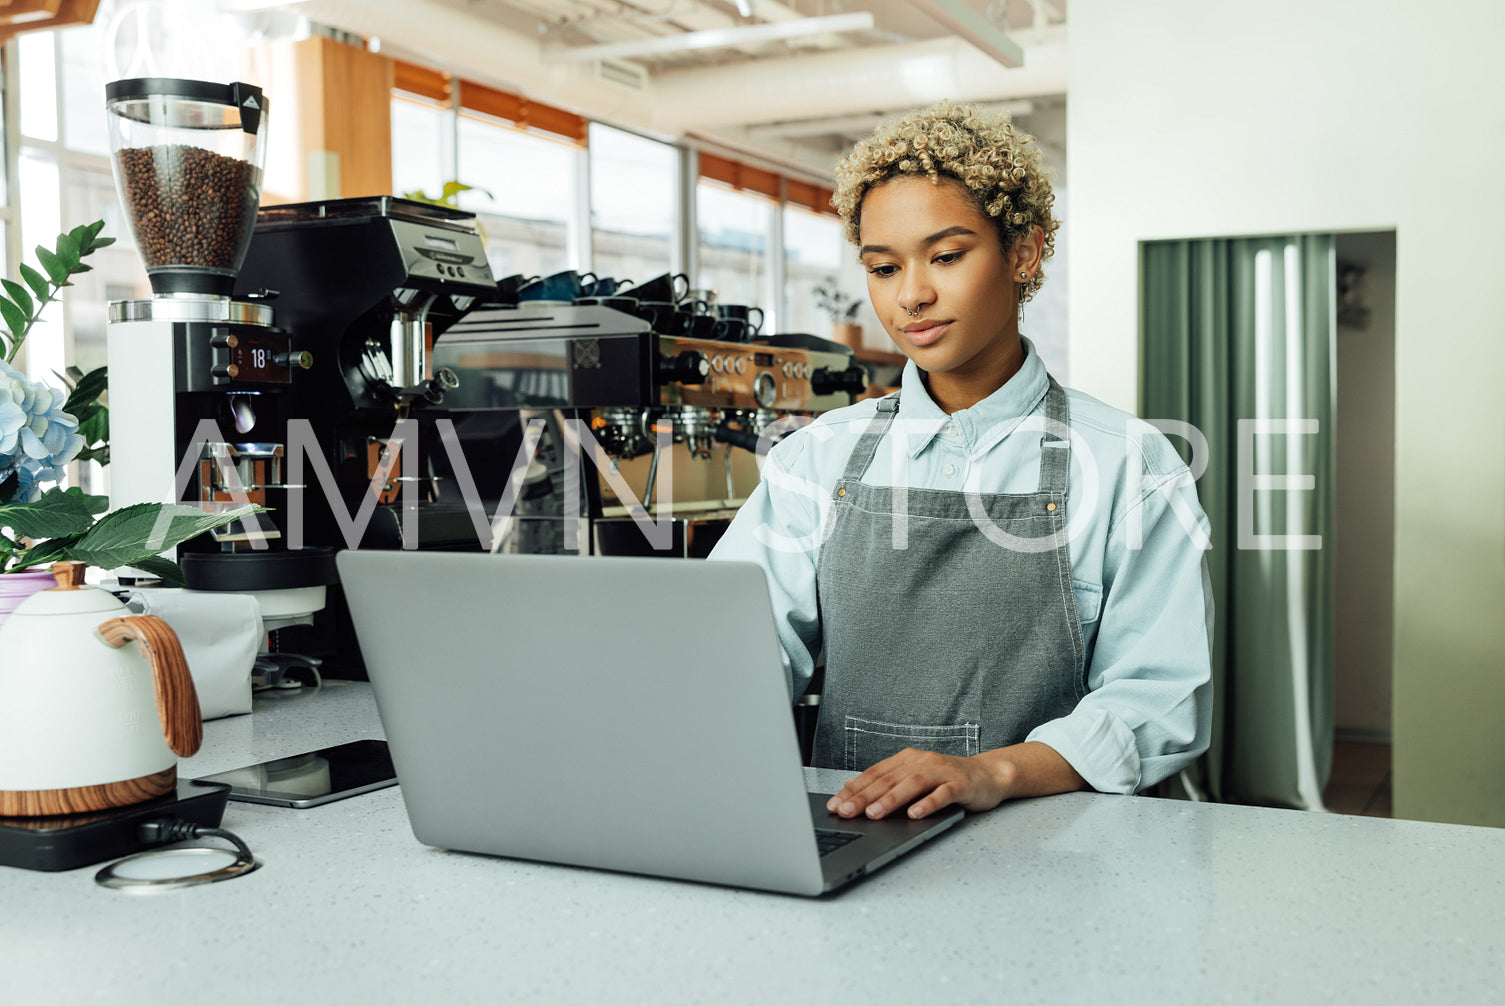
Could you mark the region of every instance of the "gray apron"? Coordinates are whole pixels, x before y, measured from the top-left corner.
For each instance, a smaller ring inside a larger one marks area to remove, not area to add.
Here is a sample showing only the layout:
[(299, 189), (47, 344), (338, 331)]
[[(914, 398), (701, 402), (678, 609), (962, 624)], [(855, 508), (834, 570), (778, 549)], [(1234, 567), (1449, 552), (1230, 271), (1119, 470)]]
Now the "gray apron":
[[(1047, 430), (1042, 438), (1039, 490), (1031, 494), (974, 494), (971, 508), (963, 491), (909, 489), (906, 494), (860, 481), (898, 411), (898, 395), (881, 400), (832, 493), (831, 528), (817, 563), (817, 583), (826, 658), (826, 673), (812, 763), (857, 772), (909, 746), (961, 757), (1020, 742), (1038, 725), (1070, 713), (1085, 693), (1084, 646), (1074, 596), (1065, 528), (1069, 457), (1069, 403), (1052, 378), (1044, 401)], [(979, 506), (998, 529), (1017, 539), (1036, 539), (1036, 550), (1007, 547), (985, 536), (971, 515)], [(893, 548), (896, 515), (907, 523), (907, 549)], [(1037, 540), (1054, 535), (1056, 543), (1041, 549)]]

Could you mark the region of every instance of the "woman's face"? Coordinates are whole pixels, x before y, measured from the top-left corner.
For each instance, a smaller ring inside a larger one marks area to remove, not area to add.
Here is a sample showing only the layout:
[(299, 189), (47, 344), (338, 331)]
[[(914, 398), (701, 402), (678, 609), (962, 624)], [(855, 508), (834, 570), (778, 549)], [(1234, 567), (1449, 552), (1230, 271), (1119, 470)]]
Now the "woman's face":
[(923, 176), (902, 176), (873, 187), (862, 200), (860, 224), (861, 261), (868, 274), (868, 292), (878, 317), (897, 346), (927, 373), (970, 377), (1004, 370), (1019, 351), (1017, 320), (1019, 270), (1038, 268), (1038, 250), (1030, 262), (1028, 240), (1010, 254), (1003, 251), (993, 221), (979, 210), (961, 183), (943, 178), (938, 184)]

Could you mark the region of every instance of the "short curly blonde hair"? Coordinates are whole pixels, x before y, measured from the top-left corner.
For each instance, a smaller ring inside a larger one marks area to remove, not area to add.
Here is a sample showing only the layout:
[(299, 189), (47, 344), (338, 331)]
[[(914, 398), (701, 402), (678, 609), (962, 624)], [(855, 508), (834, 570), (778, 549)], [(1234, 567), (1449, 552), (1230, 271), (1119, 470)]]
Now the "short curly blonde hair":
[[(856, 145), (835, 169), (836, 187), (832, 203), (844, 222), (847, 240), (859, 246), (861, 209), (865, 196), (874, 187), (897, 176), (924, 175), (937, 182), (942, 177), (958, 180), (969, 193), (980, 210), (994, 220), (1002, 246), (1008, 250), (1038, 225), (1044, 233), (1043, 261), (1053, 255), (1055, 234), (1059, 224), (1052, 212), (1054, 198), (1049, 173), (1035, 138), (1016, 129), (1007, 114), (989, 115), (972, 106), (954, 106), (945, 102), (882, 125)], [(1020, 303), (1029, 300), (1044, 280), (1044, 270), (1038, 270), (1020, 290)]]

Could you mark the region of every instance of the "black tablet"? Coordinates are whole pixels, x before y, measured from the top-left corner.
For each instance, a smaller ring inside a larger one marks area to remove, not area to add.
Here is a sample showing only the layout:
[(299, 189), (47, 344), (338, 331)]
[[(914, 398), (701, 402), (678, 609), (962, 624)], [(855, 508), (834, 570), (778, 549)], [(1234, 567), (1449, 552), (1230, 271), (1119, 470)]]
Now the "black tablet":
[(397, 781), (386, 741), (369, 739), (334, 746), (202, 777), (197, 781), (229, 784), (231, 800), (298, 808), (312, 807), (394, 785)]

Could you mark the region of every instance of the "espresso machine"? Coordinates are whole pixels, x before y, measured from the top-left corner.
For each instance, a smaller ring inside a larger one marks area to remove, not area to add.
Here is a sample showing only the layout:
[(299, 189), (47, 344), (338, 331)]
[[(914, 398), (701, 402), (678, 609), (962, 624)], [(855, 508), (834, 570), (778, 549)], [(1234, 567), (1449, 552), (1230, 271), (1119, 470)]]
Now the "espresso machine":
[[(817, 413), (849, 404), (868, 382), (846, 347), (805, 335), (773, 336), (746, 343), (747, 329), (669, 293), (655, 293), (656, 301), (633, 296), (649, 288), (673, 290), (667, 276), (635, 290), (540, 305), (526, 299), (477, 306), (435, 345), (435, 363), (455, 375), (457, 385), (444, 404), (452, 416), (502, 411), (489, 432), (507, 467), (522, 477), (491, 525), (493, 551), (704, 557), (712, 548), (740, 505), (733, 475), (734, 454), (763, 449)], [(723, 481), (707, 470), (697, 492), (669, 492), (663, 468), (671, 461), (711, 469), (719, 449)], [(625, 463), (646, 457), (646, 472)]]
[[(313, 366), (313, 357), (278, 322), (266, 298), (233, 296), (259, 204), (268, 115), (268, 101), (258, 86), (165, 78), (136, 78), (107, 83), (106, 103), (118, 197), (148, 273), (153, 297), (109, 304), (107, 334), (112, 426), (112, 506), (146, 502), (182, 502), (213, 511), (253, 502), (269, 509), (184, 543), (175, 550), (189, 589), (244, 592), (256, 595), (267, 628), (308, 623), (325, 604), (325, 587), (336, 581), (331, 549), (290, 550), (287, 543), (286, 431), (296, 378)], [(257, 671), (314, 666), (315, 662), (270, 654)], [(122, 584), (144, 582), (150, 575), (127, 568), (117, 571)]]

